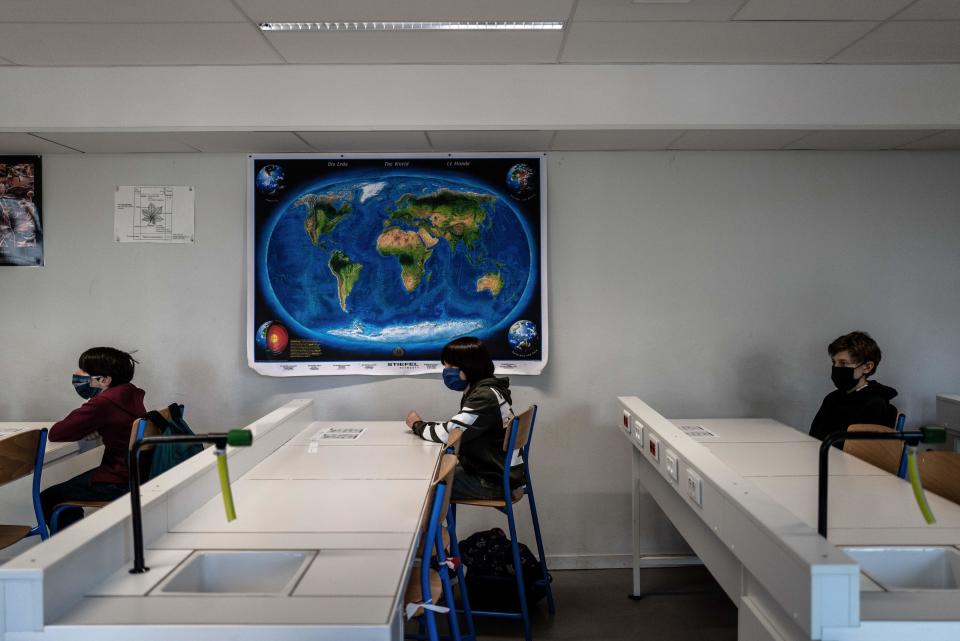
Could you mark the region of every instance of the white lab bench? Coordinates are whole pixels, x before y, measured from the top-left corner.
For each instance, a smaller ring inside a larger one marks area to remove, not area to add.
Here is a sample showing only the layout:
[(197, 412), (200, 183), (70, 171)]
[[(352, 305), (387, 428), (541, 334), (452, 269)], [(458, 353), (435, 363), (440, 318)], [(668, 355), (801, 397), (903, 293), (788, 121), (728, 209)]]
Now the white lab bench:
[[(65, 442), (55, 443), (48, 441), (45, 452), (41, 484), (42, 489), (61, 483), (98, 465), (102, 457), (102, 446), (98, 438), (76, 442)], [(36, 523), (32, 503), (32, 474), (0, 487), (0, 522), (9, 523)], [(0, 422), (0, 440), (7, 438), (24, 431), (46, 428), (50, 427), (55, 421), (21, 422)], [(38, 539), (29, 538), (3, 551), (5, 558), (12, 551), (17, 551), (31, 547)]]
[[(215, 640), (399, 640), (403, 637), (402, 597), (418, 540), (418, 529), (441, 448), (412, 435), (401, 422), (314, 423), (311, 400), (294, 400), (248, 427), (255, 435), (251, 448), (230, 449), (229, 458), (238, 519), (226, 523), (212, 454), (209, 449), (145, 485), (142, 493), (147, 574), (130, 575), (132, 552), (129, 500), (120, 500), (0, 568), (5, 641)], [(288, 592), (271, 595), (215, 592), (180, 594), (164, 593), (162, 582), (182, 571), (191, 556), (215, 551), (300, 551), (309, 556)], [(357, 439), (321, 438), (331, 427), (364, 429)]]
[(632, 446), (634, 523), (634, 594), (642, 595), (639, 496), (644, 491), (651, 495), (739, 608), (738, 638), (742, 641), (793, 641), (804, 639), (831, 641), (939, 640), (960, 639), (960, 589), (887, 589), (870, 580), (840, 546), (941, 546), (952, 555), (960, 541), (960, 506), (933, 495), (927, 497), (938, 522), (927, 526), (919, 512), (909, 484), (837, 449), (831, 449), (827, 541), (816, 532), (819, 440), (769, 419), (680, 419), (668, 421), (636, 397), (620, 398), (621, 430)]

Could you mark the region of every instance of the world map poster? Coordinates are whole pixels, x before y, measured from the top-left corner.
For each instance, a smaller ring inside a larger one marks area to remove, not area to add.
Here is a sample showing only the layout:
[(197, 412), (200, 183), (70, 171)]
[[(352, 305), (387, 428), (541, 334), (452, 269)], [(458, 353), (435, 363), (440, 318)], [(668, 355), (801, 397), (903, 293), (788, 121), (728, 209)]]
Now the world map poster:
[(459, 336), (476, 336), (484, 341), (500, 374), (539, 374), (547, 362), (546, 179), (543, 153), (483, 155), (334, 155), (250, 156), (248, 171), (248, 267), (247, 344), (248, 364), (260, 374), (274, 376), (346, 375), (399, 375), (439, 372), (441, 347)]

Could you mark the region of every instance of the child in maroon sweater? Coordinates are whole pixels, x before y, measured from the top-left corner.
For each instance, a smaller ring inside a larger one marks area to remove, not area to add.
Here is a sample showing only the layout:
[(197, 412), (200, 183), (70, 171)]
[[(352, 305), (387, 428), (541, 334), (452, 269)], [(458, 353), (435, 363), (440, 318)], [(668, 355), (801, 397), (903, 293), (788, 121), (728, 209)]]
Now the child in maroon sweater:
[[(86, 350), (80, 357), (78, 371), (73, 374), (73, 384), (78, 394), (88, 400), (49, 429), (49, 440), (53, 442), (76, 441), (98, 433), (104, 445), (104, 453), (99, 466), (67, 481), (44, 490), (40, 495), (45, 518), (49, 524), (53, 510), (58, 504), (68, 501), (111, 501), (127, 493), (129, 479), (127, 458), (132, 422), (146, 413), (143, 402), (144, 391), (131, 384), (136, 362), (130, 354), (110, 347), (97, 347)], [(83, 512), (80, 508), (63, 511), (58, 520), (58, 531), (83, 517)]]

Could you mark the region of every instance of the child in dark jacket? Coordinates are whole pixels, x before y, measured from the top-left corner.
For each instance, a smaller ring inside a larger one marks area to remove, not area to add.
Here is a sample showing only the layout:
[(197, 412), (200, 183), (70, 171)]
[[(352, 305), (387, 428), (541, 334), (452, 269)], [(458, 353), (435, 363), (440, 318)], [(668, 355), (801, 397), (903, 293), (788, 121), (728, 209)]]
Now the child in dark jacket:
[[(44, 516), (48, 523), (56, 505), (68, 501), (111, 501), (128, 492), (128, 451), (132, 422), (146, 413), (143, 401), (144, 391), (131, 384), (136, 362), (130, 354), (110, 347), (97, 347), (86, 350), (79, 358), (79, 369), (73, 374), (73, 385), (79, 395), (88, 400), (49, 429), (49, 440), (53, 442), (77, 441), (97, 433), (103, 442), (104, 452), (99, 466), (67, 481), (44, 490), (41, 495)], [(82, 509), (65, 510), (58, 520), (58, 530), (82, 518)]]
[[(450, 389), (463, 392), (458, 413), (445, 422), (426, 422), (413, 410), (408, 415), (405, 424), (423, 439), (446, 444), (452, 430), (463, 430), (459, 452), (460, 462), (456, 469), (451, 496), (456, 499), (464, 498), (487, 499), (503, 498), (502, 476), (504, 467), (503, 441), (506, 427), (513, 418), (508, 378), (494, 376), (494, 364), (481, 340), (473, 337), (461, 337), (447, 344), (442, 350), (443, 382)], [(515, 459), (511, 464), (510, 481), (513, 488), (523, 484), (522, 463)]]
[(820, 440), (835, 432), (845, 432), (852, 424), (875, 424), (894, 427), (898, 411), (889, 401), (898, 394), (895, 389), (867, 379), (876, 372), (882, 353), (877, 343), (866, 333), (858, 331), (839, 337), (827, 347), (832, 360), (831, 379), (837, 389), (826, 396), (811, 425), (810, 435)]

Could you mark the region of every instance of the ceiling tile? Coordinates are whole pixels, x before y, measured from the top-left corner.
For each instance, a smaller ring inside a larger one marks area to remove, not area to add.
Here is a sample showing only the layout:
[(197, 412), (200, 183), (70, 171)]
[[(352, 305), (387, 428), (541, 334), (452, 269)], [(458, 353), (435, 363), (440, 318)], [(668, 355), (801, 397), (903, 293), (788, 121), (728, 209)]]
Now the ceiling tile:
[(844, 63), (953, 63), (960, 62), (960, 21), (943, 21), (941, 22), (888, 22), (834, 58), (829, 62)]
[(922, 130), (831, 130), (827, 131), (815, 131), (788, 145), (785, 149), (802, 150), (881, 150), (894, 149), (928, 136), (934, 132)]
[(550, 149), (560, 151), (593, 150), (661, 150), (665, 148), (683, 132), (675, 130), (559, 130), (556, 135)]
[(743, 0), (691, 0), (687, 2), (656, 2), (640, 3), (627, 0), (580, 0), (573, 20), (595, 21), (644, 20), (672, 20), (725, 21), (731, 18), (738, 8), (743, 4)]
[(181, 142), (176, 139), (177, 134), (153, 132), (133, 132), (127, 133), (105, 132), (58, 132), (46, 133), (39, 134), (46, 139), (88, 153), (139, 153), (196, 152), (196, 150)]
[(621, 23), (573, 23), (562, 56), (563, 62), (586, 63), (614, 62), (685, 63), (814, 63), (824, 61), (874, 27), (875, 23), (865, 22), (639, 22)]
[(898, 20), (960, 20), (960, 0), (920, 0), (894, 19)]
[(960, 150), (960, 131), (956, 130), (943, 131), (900, 146), (899, 149), (916, 150)]
[(294, 63), (451, 63), (472, 64), (495, 63), (513, 64), (555, 62), (562, 40), (562, 32), (527, 31), (523, 32), (465, 32), (434, 31), (430, 32), (296, 32), (271, 32), (266, 35), (287, 61)]
[(251, 64), (283, 62), (269, 46), (255, 27), (247, 23), (139, 24), (46, 24), (0, 23), (0, 56), (22, 65), (62, 65), (67, 66), (90, 65)]
[(126, 22), (134, 23), (155, 22), (216, 22), (243, 21), (246, 17), (228, 0), (105, 0), (3, 0), (3, 11), (0, 19), (4, 22)]
[(780, 149), (801, 138), (808, 132), (800, 130), (692, 130), (686, 132), (670, 145), (669, 149), (686, 150), (757, 150)]
[(430, 152), (431, 148), (424, 132), (417, 131), (303, 131), (296, 133), (302, 138), (314, 149), (321, 152), (368, 152), (372, 153), (383, 152)]
[(306, 21), (393, 21), (416, 20), (449, 21), (456, 20), (523, 20), (548, 21), (567, 20), (574, 0), (446, 0), (440, 2), (433, 0), (332, 0), (321, 2), (314, 0), (236, 0), (238, 5), (252, 20), (259, 22)]
[(306, 143), (291, 132), (187, 132), (175, 134), (175, 139), (201, 152), (214, 153), (269, 153), (308, 152), (312, 150)]
[(45, 154), (68, 153), (78, 153), (74, 150), (43, 139), (28, 133), (0, 133), (0, 154)]
[(548, 149), (554, 131), (428, 131), (427, 133), (434, 149), (438, 151), (462, 152), (475, 151), (481, 152), (486, 151), (494, 152), (499, 151), (540, 151)]
[(881, 21), (887, 19), (914, 1), (912, 0), (751, 0), (734, 17), (738, 20), (874, 20)]

